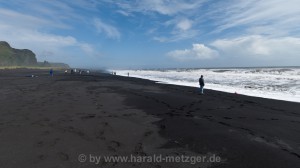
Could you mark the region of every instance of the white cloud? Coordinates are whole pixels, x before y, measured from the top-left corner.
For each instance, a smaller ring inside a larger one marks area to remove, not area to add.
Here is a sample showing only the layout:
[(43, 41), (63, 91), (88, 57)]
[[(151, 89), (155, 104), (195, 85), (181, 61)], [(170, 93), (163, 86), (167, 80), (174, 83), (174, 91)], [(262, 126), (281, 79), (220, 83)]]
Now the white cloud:
[(192, 21), (188, 19), (184, 19), (180, 20), (177, 24), (176, 27), (183, 31), (185, 31), (189, 30), (192, 26)]
[(182, 31), (186, 31), (192, 28), (193, 21), (185, 17), (181, 17), (179, 18), (180, 17), (169, 20), (164, 23), (165, 26), (173, 26), (177, 29), (175, 30)]
[(130, 12), (138, 12), (149, 13), (153, 12), (165, 15), (175, 15), (179, 13), (184, 13), (189, 11), (194, 10), (201, 6), (202, 4), (205, 0), (194, 0), (187, 2), (183, 0), (175, 0), (171, 1), (167, 0), (138, 0), (140, 1), (132, 2), (117, 2), (105, 1), (110, 3), (114, 3), (117, 5), (121, 8)]
[(290, 1), (282, 0), (252, 0), (244, 1), (237, 0), (229, 2), (225, 1), (211, 7), (206, 17), (212, 18), (217, 26), (214, 32), (221, 32), (225, 30), (242, 26), (246, 26), (243, 29), (255, 34), (266, 34), (279, 36), (286, 35), (290, 35), (288, 34), (295, 31), (299, 31), (300, 13), (300, 7), (299, 0), (288, 0)]
[(0, 23), (2, 22), (1, 26), (7, 25), (11, 25), (19, 27), (32, 28), (39, 28), (46, 25), (50, 25), (54, 23), (49, 20), (46, 20), (41, 18), (29, 15), (27, 15), (17, 12), (11, 10), (3, 9), (0, 8)]
[(291, 59), (300, 58), (300, 38), (292, 37), (266, 37), (257, 35), (255, 36), (245, 36), (236, 38), (228, 39), (221, 39), (214, 41), (211, 45), (218, 49), (221, 55), (225, 57), (235, 57), (256, 59), (267, 60), (284, 60)]
[(94, 24), (99, 34), (100, 33), (105, 33), (109, 38), (116, 39), (120, 39), (121, 35), (117, 28), (115, 28), (115, 27), (103, 22), (99, 19), (95, 18), (97, 19), (94, 19)]
[(168, 0), (143, 0), (145, 1), (140, 1), (140, 5), (139, 3), (141, 9), (147, 11), (152, 11), (157, 12), (161, 14), (168, 15), (172, 15), (177, 13), (186, 11), (188, 10), (192, 10), (200, 6), (201, 5), (201, 1), (196, 1), (188, 3), (183, 1), (177, 0), (176, 2), (175, 0), (171, 2)]
[(226, 60), (231, 60), (239, 61), (238, 63), (243, 65), (247, 65), (248, 61), (255, 62), (264, 61), (264, 65), (286, 65), (300, 61), (300, 38), (292, 37), (267, 37), (259, 35), (255, 35), (251, 36), (244, 36), (236, 38), (224, 39), (218, 39), (209, 44), (215, 49), (208, 47), (203, 44), (193, 44), (193, 47), (191, 49), (179, 50), (175, 50), (166, 54), (169, 56), (180, 61), (185, 60), (194, 60), (218, 58), (226, 62)]
[[(195, 37), (199, 34), (199, 31), (195, 29), (192, 28), (193, 24), (193, 21), (187, 18), (183, 17), (178, 17), (167, 21), (164, 23), (162, 24), (166, 27), (172, 26), (172, 30), (164, 34), (164, 36), (154, 36), (153, 39), (154, 40), (161, 42), (174, 42), (178, 41)], [(152, 32), (147, 32), (150, 33)], [(157, 30), (156, 28), (155, 30)]]
[(171, 32), (170, 32), (169, 36), (154, 36), (153, 39), (154, 40), (161, 42), (175, 42), (183, 40), (192, 38), (196, 37), (199, 33), (199, 31), (197, 30), (181, 31), (176, 30)]
[(128, 16), (126, 17), (131, 16), (131, 13), (127, 12), (123, 10), (117, 10), (116, 13), (118, 13), (124, 16)]
[[(0, 8), (1, 14), (0, 16), (8, 18), (8, 23), (12, 23), (17, 24), (24, 26), (38, 26), (40, 22), (41, 26), (45, 26), (45, 22), (47, 22), (47, 28), (50, 29), (57, 28), (70, 29), (73, 27), (68, 24), (70, 20), (74, 20), (83, 22), (85, 21), (84, 17), (74, 10), (74, 6), (78, 7), (76, 8), (82, 7), (75, 3), (73, 4), (57, 0), (48, 1), (44, 1), (28, 0), (26, 2), (21, 0), (13, 0), (15, 1), (0, 2), (10, 6), (10, 10)], [(19, 10), (13, 10), (17, 8)], [(25, 20), (29, 20), (26, 23)]]
[(212, 49), (208, 47), (203, 44), (193, 44), (193, 48), (191, 49), (179, 50), (175, 50), (167, 53), (167, 55), (177, 60), (182, 60), (180, 61), (189, 60), (198, 60), (207, 59), (211, 59), (218, 56), (218, 52), (217, 51)]

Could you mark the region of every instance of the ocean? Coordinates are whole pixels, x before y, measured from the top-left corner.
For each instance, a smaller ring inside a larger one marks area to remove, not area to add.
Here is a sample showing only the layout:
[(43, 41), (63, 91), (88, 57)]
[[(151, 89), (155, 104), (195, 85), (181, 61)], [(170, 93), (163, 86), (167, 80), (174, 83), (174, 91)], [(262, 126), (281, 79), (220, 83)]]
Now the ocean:
[(196, 68), (188, 69), (190, 68), (178, 69), (151, 69), (129, 70), (108, 70), (118, 73), (116, 75), (127, 76), (129, 72), (130, 77), (134, 77), (158, 81), (159, 83), (163, 83), (195, 87), (199, 87), (198, 80), (201, 74), (204, 76), (205, 84), (205, 88), (214, 90), (240, 94), (258, 97), (268, 98), (289, 101), (296, 102), (300, 102), (300, 67), (273, 67), (275, 68), (266, 67), (264, 68), (209, 68), (201, 69)]

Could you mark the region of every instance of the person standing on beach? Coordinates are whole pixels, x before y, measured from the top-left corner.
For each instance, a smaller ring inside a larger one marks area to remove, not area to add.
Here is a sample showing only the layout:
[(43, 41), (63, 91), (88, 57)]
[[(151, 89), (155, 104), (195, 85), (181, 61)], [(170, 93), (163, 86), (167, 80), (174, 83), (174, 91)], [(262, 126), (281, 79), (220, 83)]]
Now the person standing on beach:
[(200, 94), (205, 94), (203, 92), (204, 84), (205, 86), (203, 76), (202, 74), (201, 77), (199, 79), (200, 90)]
[(49, 71), (51, 77), (53, 77), (53, 69), (50, 69), (50, 73)]

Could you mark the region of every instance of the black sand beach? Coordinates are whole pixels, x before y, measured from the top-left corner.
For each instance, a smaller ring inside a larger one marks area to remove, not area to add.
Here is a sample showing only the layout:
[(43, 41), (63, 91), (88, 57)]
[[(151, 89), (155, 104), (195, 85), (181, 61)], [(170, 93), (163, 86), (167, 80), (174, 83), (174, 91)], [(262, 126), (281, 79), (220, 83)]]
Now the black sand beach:
[[(58, 168), (123, 167), (197, 167), (232, 168), (295, 168), (300, 166), (300, 103), (296, 103), (252, 97), (209, 90), (205, 90), (205, 95), (199, 95), (196, 88), (162, 84), (158, 84), (152, 81), (111, 75), (103, 73), (93, 73), (89, 75), (72, 75), (55, 72), (54, 77), (48, 76), (48, 71), (20, 69), (22, 70), (0, 70), (0, 167), (7, 168)], [(150, 156), (155, 155), (168, 156), (207, 156), (205, 157), (217, 156), (221, 158), (221, 162), (201, 162), (194, 164), (183, 162), (106, 162), (102, 159), (98, 164), (90, 156)], [(39, 77), (24, 77), (32, 74)], [(86, 160), (80, 160), (82, 156), (86, 156)]]

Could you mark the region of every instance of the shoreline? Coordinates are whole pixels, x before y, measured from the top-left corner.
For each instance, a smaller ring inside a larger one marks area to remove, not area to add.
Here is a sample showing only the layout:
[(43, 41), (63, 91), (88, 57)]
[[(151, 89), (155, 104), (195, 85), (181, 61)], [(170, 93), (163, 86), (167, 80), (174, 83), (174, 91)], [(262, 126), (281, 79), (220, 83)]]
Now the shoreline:
[[(223, 88), (225, 87), (226, 89), (219, 89), (217, 88), (215, 89), (204, 87), (205, 90), (211, 90), (218, 91), (226, 93), (236, 94), (254, 97), (261, 98), (276, 100), (278, 100), (290, 102), (300, 103), (300, 98), (287, 98), (290, 95), (285, 95), (286, 98), (284, 99), (285, 98), (280, 98), (280, 96), (283, 96), (277, 93), (275, 93), (275, 99), (274, 97), (274, 93), (271, 92), (266, 95), (261, 94), (263, 93), (258, 93), (254, 94), (251, 92), (261, 92), (258, 90), (243, 90), (240, 92), (241, 91), (237, 91), (241, 89), (241, 88), (234, 89), (225, 85), (224, 84)], [(167, 84), (179, 86), (184, 86), (196, 88), (200, 88), (199, 87), (195, 85), (187, 84), (182, 83), (173, 81), (173, 82), (155, 80), (155, 79), (144, 78), (140, 76), (129, 76), (132, 77), (140, 79), (144, 79), (154, 81), (157, 83), (163, 84)], [(127, 75), (120, 74), (119, 76), (127, 77)], [(273, 97), (269, 96), (273, 94)], [(217, 87), (219, 87), (218, 85)]]
[[(216, 167), (220, 168), (249, 167), (297, 167), (300, 163), (299, 136), (300, 126), (300, 104), (298, 103), (239, 95), (206, 89), (206, 95), (199, 95), (195, 88), (191, 87), (166, 84), (160, 84), (150, 80), (93, 72), (89, 75), (65, 75), (63, 71), (54, 73), (54, 77), (50, 77), (47, 70), (8, 70), (4, 73), (0, 69), (1, 90), (0, 103), (5, 105), (0, 107), (0, 138), (3, 146), (0, 150), (0, 161), (6, 168), (15, 167), (21, 165), (25, 168), (38, 167), (55, 167), (59, 165), (65, 167), (138, 167)], [(165, 155), (208, 156), (215, 155), (221, 157), (221, 162), (215, 163), (202, 162), (196, 164), (182, 163), (107, 163), (102, 161), (98, 164), (91, 162), (79, 162), (77, 157), (81, 154), (100, 156), (118, 156), (131, 155), (140, 156)], [(28, 73), (37, 75), (36, 79), (24, 76)]]

